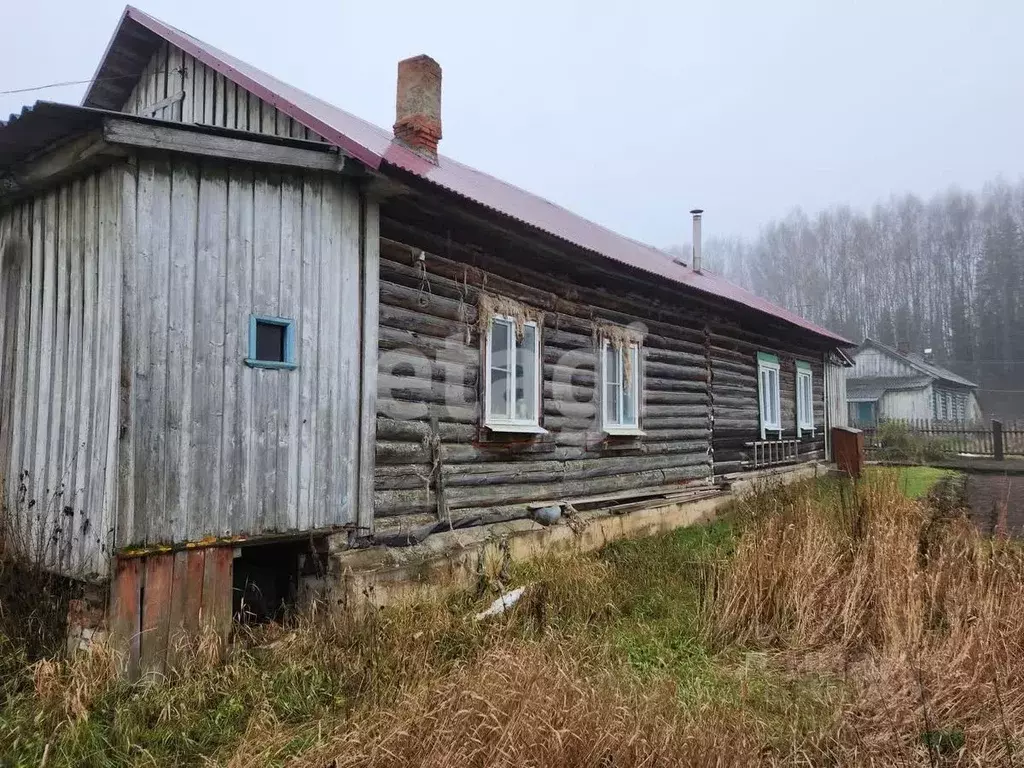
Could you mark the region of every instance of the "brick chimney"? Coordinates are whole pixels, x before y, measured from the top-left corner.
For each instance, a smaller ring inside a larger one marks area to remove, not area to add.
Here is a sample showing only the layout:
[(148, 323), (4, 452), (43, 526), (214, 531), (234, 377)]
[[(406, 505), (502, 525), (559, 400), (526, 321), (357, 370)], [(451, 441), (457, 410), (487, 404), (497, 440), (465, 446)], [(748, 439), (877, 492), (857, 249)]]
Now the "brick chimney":
[(437, 164), (437, 144), (442, 137), (441, 124), (441, 66), (433, 59), (425, 54), (399, 61), (398, 70), (396, 108), (395, 137), (422, 156)]

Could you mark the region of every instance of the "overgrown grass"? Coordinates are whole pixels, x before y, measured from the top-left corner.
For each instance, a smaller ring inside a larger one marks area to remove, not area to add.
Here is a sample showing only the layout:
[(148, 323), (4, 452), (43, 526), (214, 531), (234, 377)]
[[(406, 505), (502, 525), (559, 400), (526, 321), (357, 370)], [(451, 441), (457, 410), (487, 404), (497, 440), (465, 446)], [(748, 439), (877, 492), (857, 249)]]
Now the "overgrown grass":
[(397, 766), (868, 765), (1000, 764), (1019, 742), (1024, 720), (1024, 565), (1015, 544), (983, 540), (961, 519), (933, 516), (905, 495), (894, 473), (879, 473), (856, 488), (838, 480), (764, 489), (734, 508), (725, 520), (644, 540), (616, 542), (597, 556), (554, 557), (514, 568), (512, 585), (529, 584), (527, 595), (511, 613), (483, 623), (468, 618), (489, 601), (465, 595), (351, 618), (307, 617), (296, 628), (267, 627), (241, 637), (225, 661), (219, 663), (198, 644), (186, 669), (165, 681), (134, 685), (114, 678), (111, 661), (102, 651), (71, 662), (29, 662), (10, 647), (0, 653), (0, 765), (66, 765)]

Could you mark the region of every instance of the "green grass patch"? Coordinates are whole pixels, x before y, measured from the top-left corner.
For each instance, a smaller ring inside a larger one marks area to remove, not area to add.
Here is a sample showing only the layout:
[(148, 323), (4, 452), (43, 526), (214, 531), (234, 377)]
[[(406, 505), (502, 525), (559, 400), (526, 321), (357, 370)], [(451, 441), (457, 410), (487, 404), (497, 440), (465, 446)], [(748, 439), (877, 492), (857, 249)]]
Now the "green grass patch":
[(908, 498), (917, 499), (926, 496), (937, 483), (944, 478), (956, 473), (952, 470), (926, 466), (908, 466), (906, 467), (870, 467), (866, 470), (868, 477), (880, 478), (887, 475), (895, 477), (899, 488)]

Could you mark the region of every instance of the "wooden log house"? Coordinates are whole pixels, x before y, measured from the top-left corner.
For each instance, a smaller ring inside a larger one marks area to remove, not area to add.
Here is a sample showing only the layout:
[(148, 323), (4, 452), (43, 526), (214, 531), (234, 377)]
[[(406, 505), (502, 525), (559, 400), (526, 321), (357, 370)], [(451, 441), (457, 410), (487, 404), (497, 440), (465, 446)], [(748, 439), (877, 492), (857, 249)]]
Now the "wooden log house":
[(353, 544), (402, 544), (435, 530), (527, 516), (540, 507), (578, 502), (632, 503), (720, 483), (744, 472), (825, 460), (831, 413), (829, 382), (841, 381), (843, 339), (700, 268), (604, 229), (534, 195), (439, 155), (441, 68), (426, 56), (400, 63), (395, 132), (380, 130), (129, 6), (122, 17), (81, 106), (39, 103), (0, 127), (0, 342), (0, 470), (10, 511), (30, 529), (54, 534), (43, 554), (52, 566), (86, 581), (113, 582), (110, 629), (133, 638), (143, 668), (158, 668), (168, 647), (167, 621), (194, 625), (201, 609), (223, 626), (247, 580), (283, 557), (302, 559), (300, 543), (341, 534)]

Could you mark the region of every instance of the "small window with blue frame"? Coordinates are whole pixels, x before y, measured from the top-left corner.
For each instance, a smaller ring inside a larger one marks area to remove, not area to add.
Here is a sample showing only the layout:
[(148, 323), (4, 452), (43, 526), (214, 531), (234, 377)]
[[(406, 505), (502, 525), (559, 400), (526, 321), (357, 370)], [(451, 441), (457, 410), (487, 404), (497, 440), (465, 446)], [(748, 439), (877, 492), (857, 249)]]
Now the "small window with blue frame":
[(296, 368), (295, 354), (294, 321), (286, 318), (258, 315), (250, 315), (248, 355), (244, 362), (248, 365), (254, 367), (291, 370)]

